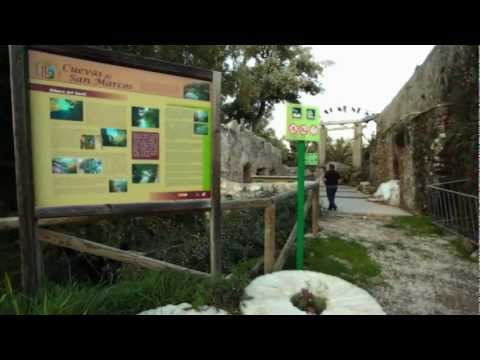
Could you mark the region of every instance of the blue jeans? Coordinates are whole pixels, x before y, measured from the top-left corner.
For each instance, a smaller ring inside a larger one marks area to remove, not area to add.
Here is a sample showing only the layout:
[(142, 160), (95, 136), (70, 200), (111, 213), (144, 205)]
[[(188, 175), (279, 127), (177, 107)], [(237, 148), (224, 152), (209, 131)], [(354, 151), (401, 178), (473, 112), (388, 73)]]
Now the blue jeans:
[(326, 186), (327, 197), (329, 202), (329, 210), (336, 210), (337, 208), (336, 204), (335, 203), (335, 198), (338, 186)]

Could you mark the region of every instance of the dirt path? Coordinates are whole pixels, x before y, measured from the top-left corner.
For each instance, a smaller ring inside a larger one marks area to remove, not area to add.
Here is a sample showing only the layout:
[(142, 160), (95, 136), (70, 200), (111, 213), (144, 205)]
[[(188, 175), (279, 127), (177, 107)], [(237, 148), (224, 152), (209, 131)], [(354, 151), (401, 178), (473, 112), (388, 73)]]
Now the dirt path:
[(458, 256), (450, 243), (452, 236), (434, 237), (425, 237), (409, 236), (402, 230), (383, 227), (387, 220), (379, 219), (367, 219), (347, 217), (328, 217), (322, 219), (321, 224), (323, 233), (334, 233), (360, 241), (368, 250), (370, 254), (382, 267), (382, 274), (387, 285), (377, 286), (372, 289), (371, 293), (383, 307), (387, 314), (404, 315), (453, 314), (479, 314), (479, 265)]

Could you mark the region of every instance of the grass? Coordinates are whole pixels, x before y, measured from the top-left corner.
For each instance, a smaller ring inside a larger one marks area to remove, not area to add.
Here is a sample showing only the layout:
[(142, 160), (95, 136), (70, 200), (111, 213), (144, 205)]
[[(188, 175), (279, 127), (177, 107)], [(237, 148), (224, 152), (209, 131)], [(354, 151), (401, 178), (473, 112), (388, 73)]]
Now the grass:
[(463, 259), (466, 260), (473, 262), (479, 262), (477, 258), (474, 259), (470, 257), (471, 253), (464, 243), (463, 239), (457, 237), (457, 238), (450, 240), (450, 244), (453, 249), (458, 256)]
[[(374, 284), (374, 280), (381, 276), (381, 266), (368, 255), (367, 249), (356, 241), (347, 240), (335, 235), (328, 235), (327, 237), (321, 238), (311, 238), (305, 240), (305, 270), (315, 271), (339, 277), (348, 281), (361, 287), (367, 288)], [(291, 254), (286, 264), (286, 268), (291, 269), (295, 269), (295, 254)]]
[(433, 224), (430, 217), (424, 216), (401, 216), (397, 217), (394, 217), (391, 222), (383, 226), (388, 228), (399, 229), (404, 231), (407, 235), (414, 236), (441, 236), (447, 234), (444, 230), (437, 226)]
[(73, 284), (62, 286), (49, 283), (32, 299), (28, 299), (19, 293), (13, 290), (7, 275), (0, 290), (0, 315), (134, 315), (143, 311), (171, 304), (190, 303), (196, 308), (205, 305), (214, 306), (233, 314), (240, 314), (239, 305), (243, 297), (244, 289), (251, 280), (248, 274), (252, 267), (255, 260), (242, 263), (235, 268), (230, 279), (201, 279), (189, 274), (170, 271), (159, 272), (147, 271), (126, 273), (116, 284), (83, 285)]

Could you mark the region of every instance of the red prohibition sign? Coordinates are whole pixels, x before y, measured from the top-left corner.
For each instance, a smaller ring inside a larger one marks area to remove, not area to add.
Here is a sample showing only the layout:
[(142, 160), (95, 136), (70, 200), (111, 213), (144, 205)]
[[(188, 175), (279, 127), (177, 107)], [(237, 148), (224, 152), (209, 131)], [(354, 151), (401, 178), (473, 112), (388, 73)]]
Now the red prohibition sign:
[(302, 135), (306, 135), (308, 134), (308, 130), (307, 126), (303, 125), (300, 128), (300, 132)]
[(298, 129), (296, 125), (293, 124), (289, 126), (289, 129), (291, 133), (296, 134), (298, 131)]

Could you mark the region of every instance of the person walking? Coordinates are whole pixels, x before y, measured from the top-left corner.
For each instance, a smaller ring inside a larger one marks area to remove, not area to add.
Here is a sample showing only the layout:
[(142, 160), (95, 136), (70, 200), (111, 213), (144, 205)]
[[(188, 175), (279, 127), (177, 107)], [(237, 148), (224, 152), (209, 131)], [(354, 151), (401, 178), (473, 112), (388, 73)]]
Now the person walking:
[(329, 169), (324, 176), (324, 180), (326, 188), (327, 196), (329, 203), (329, 210), (337, 211), (337, 207), (335, 203), (335, 199), (336, 193), (338, 189), (338, 181), (340, 177), (339, 173), (335, 170), (335, 166), (333, 164), (329, 164)]

